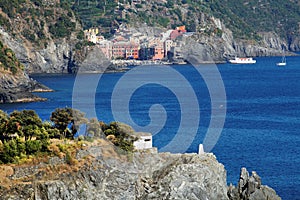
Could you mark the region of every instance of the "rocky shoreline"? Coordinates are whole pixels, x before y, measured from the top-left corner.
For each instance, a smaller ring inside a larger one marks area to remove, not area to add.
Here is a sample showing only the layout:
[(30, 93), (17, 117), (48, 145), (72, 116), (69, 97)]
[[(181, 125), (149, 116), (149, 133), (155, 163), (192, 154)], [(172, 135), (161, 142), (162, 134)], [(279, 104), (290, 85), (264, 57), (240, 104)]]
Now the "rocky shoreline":
[(100, 199), (104, 200), (117, 199), (135, 199), (139, 200), (152, 199), (195, 199), (204, 200), (208, 199), (215, 200), (279, 200), (280, 198), (275, 191), (267, 186), (263, 186), (261, 179), (254, 171), (250, 177), (245, 168), (242, 168), (240, 178), (236, 187), (231, 185), (227, 187), (226, 180), (226, 171), (221, 163), (219, 163), (214, 155), (210, 153), (196, 154), (191, 153), (185, 154), (158, 153), (155, 148), (137, 152), (129, 155), (123, 153), (119, 154), (113, 146), (107, 140), (99, 139), (100, 140), (94, 141), (92, 145), (83, 143), (82, 148), (78, 150), (76, 157), (77, 161), (67, 164), (67, 159), (63, 157), (52, 157), (47, 160), (40, 161), (36, 164), (10, 165), (0, 165), (0, 199), (20, 200), (27, 199), (50, 199), (54, 200), (62, 199), (66, 200), (81, 199)]
[(9, 73), (4, 73), (0, 81), (1, 85), (0, 86), (0, 104), (3, 103), (22, 103), (27, 102), (46, 101), (47, 99), (39, 97), (32, 93), (49, 92), (53, 92), (53, 90), (45, 86), (30, 78), (24, 73), (20, 73), (16, 75), (13, 75)]

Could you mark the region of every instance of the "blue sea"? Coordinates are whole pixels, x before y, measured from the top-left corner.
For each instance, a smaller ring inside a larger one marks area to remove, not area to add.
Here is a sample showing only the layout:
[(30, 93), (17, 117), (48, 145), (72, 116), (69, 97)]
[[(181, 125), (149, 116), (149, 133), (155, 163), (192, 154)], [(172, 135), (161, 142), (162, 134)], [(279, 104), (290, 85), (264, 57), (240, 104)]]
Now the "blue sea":
[(133, 67), (127, 72), (118, 73), (70, 75), (54, 74), (33, 75), (32, 77), (56, 91), (51, 93), (39, 93), (38, 95), (49, 99), (45, 102), (24, 103), (0, 105), (0, 109), (10, 112), (14, 110), (31, 109), (35, 110), (43, 120), (48, 120), (51, 113), (56, 107), (75, 107), (87, 112), (88, 117), (96, 117), (100, 120), (108, 123), (112, 121), (123, 121), (132, 125), (138, 131), (149, 131), (153, 133), (153, 146), (158, 147), (159, 151), (184, 152), (198, 152), (198, 147), (200, 143), (208, 144), (210, 152), (214, 153), (219, 161), (226, 167), (228, 183), (237, 183), (241, 167), (246, 167), (249, 172), (256, 171), (262, 178), (262, 183), (275, 189), (284, 200), (300, 199), (300, 155), (300, 57), (287, 57), (287, 67), (277, 67), (275, 63), (281, 61), (279, 57), (256, 58), (257, 64), (243, 65), (223, 64), (194, 66), (190, 65), (150, 66)]

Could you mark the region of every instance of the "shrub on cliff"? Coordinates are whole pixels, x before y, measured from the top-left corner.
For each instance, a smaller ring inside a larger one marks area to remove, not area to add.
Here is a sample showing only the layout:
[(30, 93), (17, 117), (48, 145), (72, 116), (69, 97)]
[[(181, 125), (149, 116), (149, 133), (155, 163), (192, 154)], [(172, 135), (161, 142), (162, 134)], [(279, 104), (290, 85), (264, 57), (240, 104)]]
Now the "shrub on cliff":
[[(87, 120), (84, 113), (71, 108), (57, 108), (51, 115), (51, 122), (43, 122), (36, 113), (35, 111), (31, 110), (15, 111), (9, 114), (6, 113), (0, 110), (0, 163), (19, 163), (31, 156), (37, 155), (41, 153), (51, 155), (51, 150), (50, 139), (53, 138), (59, 138), (65, 140), (55, 140), (60, 148), (60, 152), (66, 153), (69, 148), (66, 144), (66, 138), (73, 139), (78, 130), (81, 129), (80, 133), (86, 140), (95, 137), (105, 137), (110, 140), (113, 144), (126, 152), (132, 152), (134, 149), (133, 143), (137, 138), (129, 134), (132, 130), (120, 123), (114, 122), (107, 124), (100, 122), (96, 119)], [(76, 144), (73, 149), (77, 149)]]
[(19, 139), (11, 139), (13, 140), (5, 141), (0, 147), (0, 163), (16, 163), (18, 162), (20, 158), (24, 157), (25, 153), (25, 147), (24, 142)]
[(9, 48), (6, 46), (0, 41), (0, 69), (6, 70), (11, 72), (14, 74), (15, 74), (20, 70), (22, 71), (24, 68), (24, 66), (20, 63), (16, 57), (14, 52)]
[(112, 142), (115, 145), (123, 150), (127, 152), (131, 152), (135, 149), (134, 148), (133, 142), (137, 140), (137, 138), (133, 137), (128, 133), (122, 130), (119, 126), (117, 122), (112, 122), (108, 125), (104, 123), (102, 123), (100, 124), (103, 131), (106, 136), (106, 138)]
[(60, 137), (63, 138), (73, 138), (79, 128), (80, 125), (83, 124), (87, 123), (88, 121), (84, 116), (86, 115), (78, 110), (66, 107), (67, 108), (57, 108), (51, 115), (50, 120), (54, 123), (54, 127), (58, 129), (60, 132)]

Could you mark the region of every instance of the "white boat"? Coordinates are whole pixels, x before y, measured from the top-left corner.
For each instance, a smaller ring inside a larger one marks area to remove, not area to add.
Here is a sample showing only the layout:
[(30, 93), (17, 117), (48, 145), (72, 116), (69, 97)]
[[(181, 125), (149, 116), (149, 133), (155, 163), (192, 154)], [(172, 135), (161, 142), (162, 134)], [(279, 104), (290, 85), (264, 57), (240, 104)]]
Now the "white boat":
[(285, 55), (283, 55), (282, 60), (281, 62), (275, 64), (278, 66), (286, 66), (287, 62), (286, 64), (286, 59)]
[(243, 58), (235, 57), (235, 59), (230, 59), (229, 62), (233, 64), (255, 64), (256, 62), (257, 61), (252, 58)]

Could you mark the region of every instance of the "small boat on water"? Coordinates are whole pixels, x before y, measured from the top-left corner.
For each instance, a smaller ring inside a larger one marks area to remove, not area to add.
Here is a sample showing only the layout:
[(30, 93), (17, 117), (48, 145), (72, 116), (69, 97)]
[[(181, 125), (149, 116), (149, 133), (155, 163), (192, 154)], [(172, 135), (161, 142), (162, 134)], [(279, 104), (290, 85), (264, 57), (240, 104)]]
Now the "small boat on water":
[(287, 62), (286, 64), (286, 58), (284, 54), (282, 57), (282, 61), (278, 63), (275, 64), (278, 66), (286, 66)]
[(230, 59), (229, 62), (233, 64), (255, 64), (256, 62), (257, 61), (252, 58), (243, 58), (235, 57), (235, 59)]

